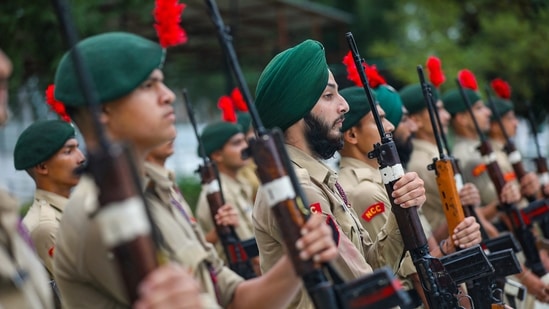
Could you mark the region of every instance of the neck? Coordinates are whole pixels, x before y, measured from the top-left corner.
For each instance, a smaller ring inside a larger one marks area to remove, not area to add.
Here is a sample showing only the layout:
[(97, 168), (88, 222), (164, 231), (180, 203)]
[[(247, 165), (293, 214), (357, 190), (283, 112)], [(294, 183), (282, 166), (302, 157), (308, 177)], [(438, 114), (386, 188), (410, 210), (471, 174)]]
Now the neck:
[(236, 179), (237, 175), (238, 169), (234, 170), (234, 169), (227, 168), (225, 165), (221, 164), (217, 164), (218, 171), (228, 176), (233, 179)]
[(341, 157), (345, 157), (352, 158), (359, 160), (367, 164), (372, 167), (376, 168), (380, 167), (379, 166), (377, 162), (377, 159), (372, 159), (368, 158), (368, 153), (365, 153), (361, 152), (359, 148), (355, 145), (347, 143), (344, 143), (343, 147), (340, 151), (340, 153)]
[(64, 197), (68, 199), (70, 195), (72, 186), (64, 186), (55, 184), (50, 182), (42, 181), (36, 181), (36, 188), (45, 191), (53, 193)]
[(311, 150), (304, 133), (304, 126), (305, 124), (303, 119), (302, 119), (284, 131), (285, 143), (289, 145), (293, 146), (299, 149), (309, 155), (316, 158), (318, 156)]
[(430, 143), (434, 145), (436, 145), (436, 140), (434, 134), (420, 130), (416, 131), (414, 137), (416, 139), (425, 141)]

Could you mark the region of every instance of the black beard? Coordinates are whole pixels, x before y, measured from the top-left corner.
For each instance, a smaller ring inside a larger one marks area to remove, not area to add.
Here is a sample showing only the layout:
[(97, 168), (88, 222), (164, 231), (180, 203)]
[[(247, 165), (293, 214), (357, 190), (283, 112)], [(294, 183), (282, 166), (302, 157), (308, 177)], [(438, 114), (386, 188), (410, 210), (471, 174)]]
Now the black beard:
[(339, 150), (343, 148), (343, 139), (341, 135), (336, 138), (330, 138), (329, 133), (332, 127), (322, 122), (321, 120), (309, 113), (304, 118), (306, 126), (305, 131), (306, 139), (311, 150), (319, 157), (325, 160), (330, 158)]
[(398, 138), (394, 137), (394, 141), (402, 164), (405, 168), (406, 167), (408, 162), (409, 162), (413, 148), (413, 142), (412, 144), (413, 135), (410, 135), (406, 140), (402, 140)]

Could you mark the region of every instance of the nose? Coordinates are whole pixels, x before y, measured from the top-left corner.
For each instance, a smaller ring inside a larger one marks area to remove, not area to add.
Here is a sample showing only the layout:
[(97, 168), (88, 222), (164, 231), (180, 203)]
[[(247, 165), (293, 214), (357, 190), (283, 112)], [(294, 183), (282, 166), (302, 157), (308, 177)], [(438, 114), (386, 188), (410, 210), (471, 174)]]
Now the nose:
[(86, 159), (84, 155), (80, 149), (77, 149), (78, 155), (78, 161), (77, 159), (78, 165), (83, 165), (85, 163)]
[(340, 99), (340, 113), (343, 114), (347, 113), (349, 110), (349, 106), (345, 99), (338, 93), (338, 95)]
[(389, 121), (387, 119), (383, 119), (383, 123), (384, 129), (386, 133), (391, 133), (395, 130), (395, 126)]
[(163, 83), (161, 83), (161, 100), (163, 104), (173, 104), (173, 103), (175, 100), (175, 96), (174, 92), (170, 89)]

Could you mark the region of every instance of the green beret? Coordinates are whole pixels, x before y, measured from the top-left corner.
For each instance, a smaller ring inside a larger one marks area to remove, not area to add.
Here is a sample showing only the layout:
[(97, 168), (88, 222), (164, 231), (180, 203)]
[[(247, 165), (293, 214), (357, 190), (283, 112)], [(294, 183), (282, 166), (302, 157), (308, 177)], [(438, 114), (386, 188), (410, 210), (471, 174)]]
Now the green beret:
[(400, 122), (403, 114), (402, 108), (403, 104), (400, 95), (392, 86), (385, 84), (381, 85), (374, 89), (375, 95), (376, 93), (376, 98), (379, 103), (381, 107), (385, 112), (387, 120), (396, 128)]
[(324, 48), (321, 43), (313, 40), (307, 40), (294, 47), (286, 50), (274, 57), (266, 67), (259, 78), (256, 90), (256, 104), (259, 115), (266, 128), (278, 127), (283, 131), (301, 119), (310, 112), (326, 88), (329, 75), (326, 61)]
[[(459, 89), (448, 90), (442, 97), (441, 100), (443, 101), (445, 109), (449, 112), (452, 116), (458, 113), (466, 111), (467, 107), (460, 93)], [(475, 104), (478, 100), (482, 100), (478, 93), (472, 90), (468, 89), (464, 89), (465, 93), (468, 98), (471, 105)]]
[(512, 101), (499, 98), (495, 98), (491, 101), (493, 101), (496, 111), (493, 109), (491, 105), (489, 106), (491, 111), (492, 111), (491, 120), (494, 121), (496, 120), (496, 113), (495, 113), (497, 110), (498, 115), (503, 116), (510, 111), (514, 111), (514, 106)]
[(67, 140), (75, 137), (75, 130), (73, 126), (65, 121), (57, 120), (47, 120), (45, 121), (37, 121), (24, 130), (17, 140), (14, 151), (14, 164), (16, 170), (24, 170), (35, 166), (47, 160), (63, 147)]
[[(242, 133), (242, 127), (238, 124), (231, 123), (229, 122), (220, 121), (209, 124), (205, 127), (202, 133), (201, 137), (201, 141), (204, 147), (205, 152), (206, 156), (210, 156), (213, 152), (222, 148), (228, 140), (238, 133)], [(198, 150), (199, 156), (200, 154), (200, 150)]]
[(247, 112), (238, 112), (237, 115), (237, 122), (241, 127), (243, 132), (247, 133), (249, 131), (251, 124), (251, 117), (249, 113)]
[[(90, 74), (99, 98), (100, 103), (108, 102), (122, 97), (130, 93), (148, 78), (153, 70), (161, 67), (164, 60), (164, 51), (161, 46), (154, 42), (133, 34), (121, 32), (111, 32), (90, 37), (78, 43), (77, 47), (82, 57), (84, 66)], [(55, 98), (68, 106), (79, 107), (87, 104), (80, 88), (78, 78), (73, 65), (72, 57), (70, 50), (62, 58), (58, 66), (55, 76)]]
[(346, 100), (349, 106), (349, 111), (345, 115), (345, 119), (342, 125), (341, 131), (344, 132), (348, 130), (352, 127), (358, 124), (365, 115), (371, 111), (370, 105), (367, 99), (365, 91), (362, 87), (353, 86), (353, 87), (346, 88), (340, 91), (340, 95)]
[[(410, 114), (414, 114), (423, 110), (427, 108), (421, 85), (419, 83), (406, 86), (399, 91), (402, 101), (404, 105)], [(439, 100), (439, 92), (431, 83), (427, 83), (430, 85), (432, 92), (432, 96), (435, 103)]]

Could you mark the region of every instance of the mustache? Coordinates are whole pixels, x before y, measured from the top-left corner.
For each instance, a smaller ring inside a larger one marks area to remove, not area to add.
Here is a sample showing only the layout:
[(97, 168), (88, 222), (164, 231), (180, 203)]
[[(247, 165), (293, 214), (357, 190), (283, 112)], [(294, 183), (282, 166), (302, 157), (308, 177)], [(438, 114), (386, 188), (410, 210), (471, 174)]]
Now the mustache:
[(340, 121), (343, 123), (345, 119), (345, 117), (346, 116), (342, 115), (336, 119), (333, 123), (333, 126), (335, 126), (339, 120)]

